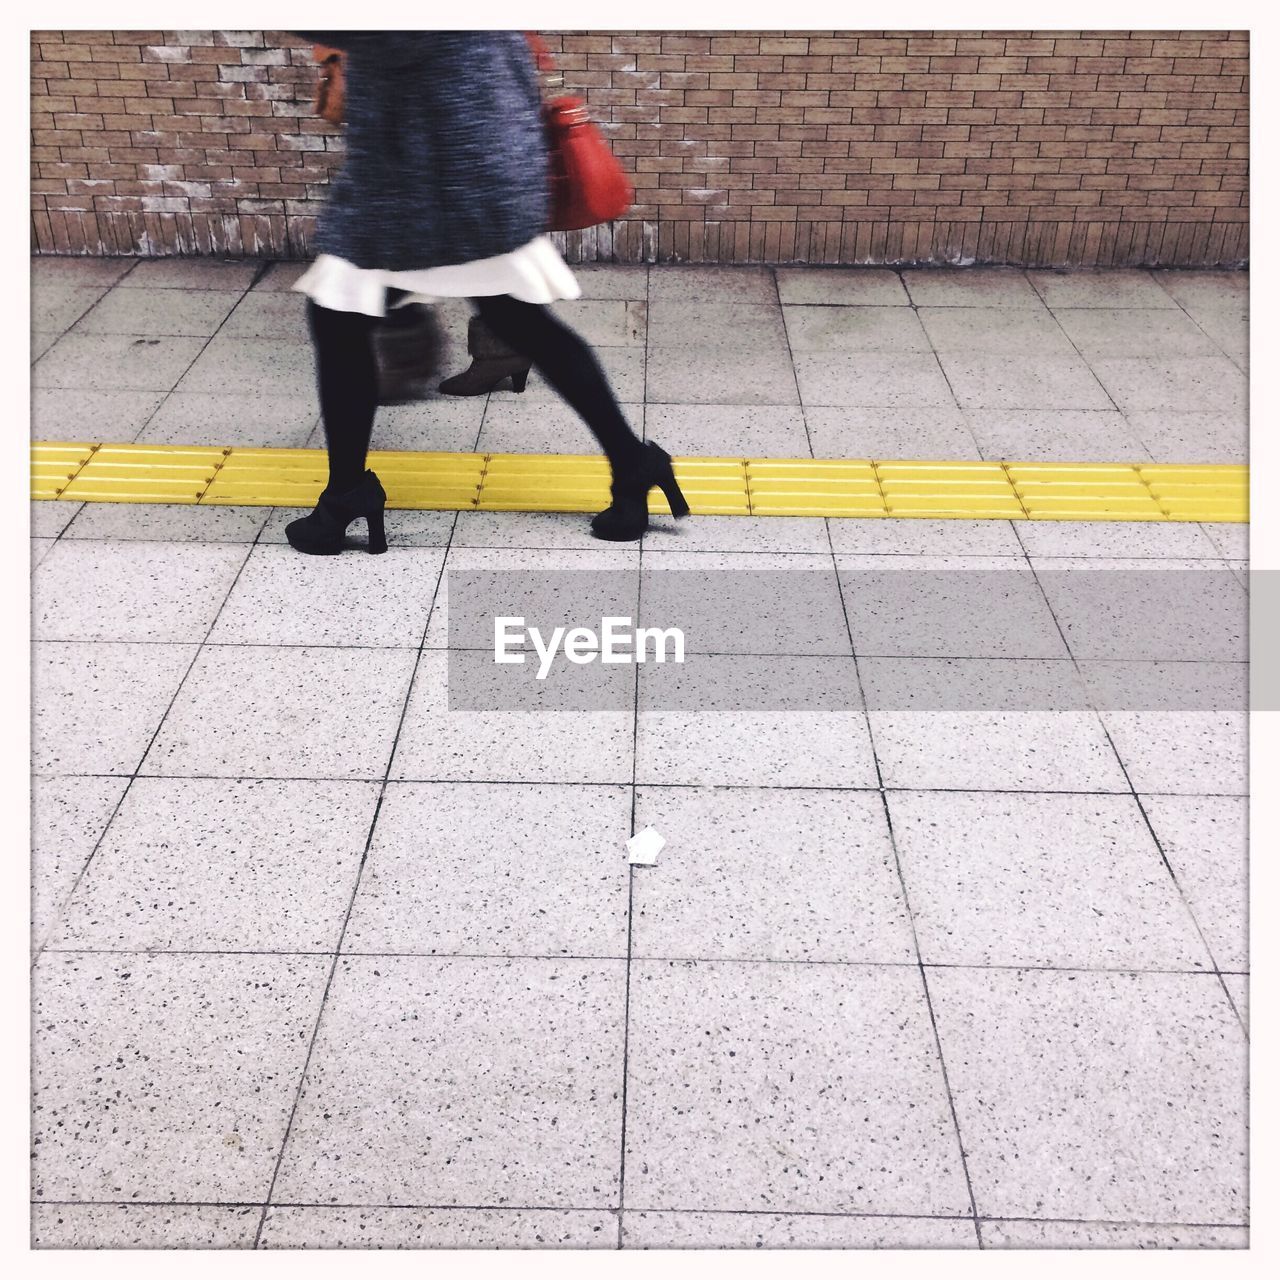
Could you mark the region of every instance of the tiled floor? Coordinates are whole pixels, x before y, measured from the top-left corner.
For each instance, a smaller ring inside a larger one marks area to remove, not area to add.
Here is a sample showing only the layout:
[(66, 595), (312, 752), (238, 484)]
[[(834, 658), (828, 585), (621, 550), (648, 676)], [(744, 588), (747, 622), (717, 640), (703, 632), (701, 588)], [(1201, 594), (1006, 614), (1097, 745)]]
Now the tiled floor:
[[(711, 517), (657, 526), (640, 548), (601, 549), (578, 516), (391, 512), (389, 554), (306, 561), (282, 545), (286, 511), (34, 503), (34, 1240), (49, 1247), (1239, 1247), (1247, 1243), (1245, 755), (1241, 710), (1244, 530), (1226, 526)], [(1238, 276), (1195, 274), (657, 269), (585, 270), (584, 321), (654, 435), (682, 451), (972, 456), (1244, 458), (1244, 348), (1228, 349), (1244, 302)], [(36, 436), (302, 445), (315, 429), (301, 345), (277, 274), (199, 263), (138, 263), (119, 279), (42, 276), (37, 262), (36, 329), (58, 337), (36, 368)], [(672, 705), (648, 669), (626, 674), (624, 711), (524, 713), (448, 710), (444, 581), (450, 571), (503, 566), (660, 576), (655, 570), (804, 572), (806, 607), (746, 656), (723, 609), (705, 679), (736, 694), (717, 709)], [(447, 448), (589, 448), (585, 432), (548, 400), (503, 394), (484, 402), (433, 401), (385, 416), (399, 448)], [(1161, 570), (1202, 582), (1205, 626), (1160, 627)], [(837, 707), (770, 709), (754, 702), (749, 678), (838, 691)], [(625, 839), (649, 823), (668, 839), (656, 867), (628, 870)], [(1077, 585), (1101, 574), (1137, 584), (1117, 601)], [(1097, 709), (1117, 679), (1144, 696)], [(713, 326), (736, 309), (748, 318), (720, 341)], [(1197, 384), (1213, 407), (1172, 408)]]

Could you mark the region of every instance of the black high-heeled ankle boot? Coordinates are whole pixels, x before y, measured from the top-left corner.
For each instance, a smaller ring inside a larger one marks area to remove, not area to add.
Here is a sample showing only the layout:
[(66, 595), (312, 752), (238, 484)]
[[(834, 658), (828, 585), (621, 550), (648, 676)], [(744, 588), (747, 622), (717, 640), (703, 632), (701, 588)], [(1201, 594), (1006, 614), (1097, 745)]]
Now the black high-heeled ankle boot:
[(669, 455), (655, 443), (651, 441), (644, 444), (638, 462), (625, 471), (616, 471), (611, 486), (612, 504), (592, 519), (591, 530), (594, 537), (610, 541), (631, 541), (640, 538), (648, 527), (648, 491), (658, 486), (666, 497), (673, 516), (680, 518), (689, 514), (689, 508), (676, 480)]
[(345, 548), (347, 527), (356, 519), (365, 517), (368, 527), (368, 553), (378, 554), (387, 551), (384, 517), (386, 494), (376, 474), (366, 469), (362, 478), (353, 488), (336, 495), (326, 489), (321, 495), (317, 506), (311, 514), (288, 523), (285, 530), (288, 543), (300, 552), (315, 555), (337, 555)]

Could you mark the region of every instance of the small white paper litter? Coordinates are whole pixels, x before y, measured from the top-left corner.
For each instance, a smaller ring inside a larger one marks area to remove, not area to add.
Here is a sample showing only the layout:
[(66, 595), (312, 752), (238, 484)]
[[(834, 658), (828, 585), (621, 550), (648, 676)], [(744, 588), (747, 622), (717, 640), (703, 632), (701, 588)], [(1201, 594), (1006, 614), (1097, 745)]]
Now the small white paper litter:
[(627, 841), (630, 865), (656, 865), (658, 854), (667, 841), (651, 826), (647, 826)]

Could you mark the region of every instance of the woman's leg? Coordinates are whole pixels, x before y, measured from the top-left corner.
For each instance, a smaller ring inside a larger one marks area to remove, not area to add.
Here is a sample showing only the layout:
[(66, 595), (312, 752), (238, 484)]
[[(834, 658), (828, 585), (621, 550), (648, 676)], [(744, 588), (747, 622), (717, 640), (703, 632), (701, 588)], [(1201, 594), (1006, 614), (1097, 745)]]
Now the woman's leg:
[(378, 397), (378, 377), (372, 337), (377, 319), (360, 313), (326, 309), (308, 298), (307, 309), (309, 326), (316, 353), (320, 405), (329, 460), (329, 479), (326, 492), (336, 494), (347, 492), (359, 483), (364, 475), (367, 454)]
[(545, 306), (523, 302), (507, 295), (472, 298), (482, 320), (499, 339), (531, 361), (547, 381), (584, 420), (617, 473), (634, 468), (644, 445), (629, 425), (591, 347)]

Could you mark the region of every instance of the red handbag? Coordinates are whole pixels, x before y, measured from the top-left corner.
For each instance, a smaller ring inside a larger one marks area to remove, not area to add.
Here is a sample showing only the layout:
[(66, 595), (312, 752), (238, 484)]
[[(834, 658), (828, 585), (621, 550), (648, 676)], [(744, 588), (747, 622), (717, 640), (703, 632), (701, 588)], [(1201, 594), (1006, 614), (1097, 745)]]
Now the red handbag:
[[(543, 102), (543, 116), (550, 170), (549, 230), (564, 231), (585, 228), (621, 217), (632, 204), (635, 190), (599, 131), (590, 121), (583, 99), (563, 94)], [(548, 74), (554, 67), (547, 47), (535, 33), (527, 32), (527, 38), (539, 69)]]

